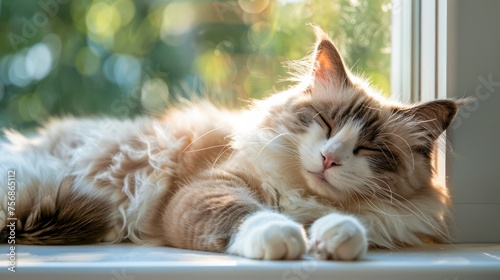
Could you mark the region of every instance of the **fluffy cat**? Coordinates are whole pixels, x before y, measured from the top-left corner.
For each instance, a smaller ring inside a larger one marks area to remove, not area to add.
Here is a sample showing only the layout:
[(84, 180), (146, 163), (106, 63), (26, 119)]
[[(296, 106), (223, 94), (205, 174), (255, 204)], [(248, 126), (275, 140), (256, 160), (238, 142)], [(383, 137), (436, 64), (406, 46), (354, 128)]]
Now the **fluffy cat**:
[[(440, 100), (409, 106), (384, 100), (348, 71), (336, 47), (324, 32), (315, 27), (317, 41), (308, 72), (296, 86), (255, 103), (246, 110), (235, 112), (216, 108), (208, 103), (182, 105), (160, 118), (144, 117), (133, 120), (64, 118), (50, 121), (34, 138), (27, 138), (14, 131), (5, 131), (8, 142), (1, 145), (0, 176), (6, 176), (9, 170), (16, 170), (16, 214), (17, 218), (16, 241), (22, 244), (78, 244), (98, 242), (120, 242), (127, 239), (137, 243), (228, 253), (256, 259), (296, 259), (311, 251), (320, 259), (351, 260), (363, 258), (370, 246), (389, 248), (419, 245), (425, 240), (447, 241), (450, 197), (446, 188), (435, 184), (432, 157), (436, 139), (447, 128), (462, 101)], [(2, 177), (0, 193), (0, 229), (7, 234), (7, 177)]]

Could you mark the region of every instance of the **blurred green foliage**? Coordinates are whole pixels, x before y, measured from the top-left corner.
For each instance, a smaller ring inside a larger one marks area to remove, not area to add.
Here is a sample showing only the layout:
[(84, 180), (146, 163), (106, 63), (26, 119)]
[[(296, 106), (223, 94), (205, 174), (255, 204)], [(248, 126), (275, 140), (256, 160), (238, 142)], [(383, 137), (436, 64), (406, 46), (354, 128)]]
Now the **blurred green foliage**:
[(391, 0), (280, 0), (198, 0), (183, 1), (145, 0), (141, 1), (123, 0), (50, 0), (26, 1), (0, 0), (0, 123), (0, 127), (15, 127), (19, 129), (28, 129), (51, 116), (71, 115), (111, 115), (126, 117), (147, 112), (154, 113), (161, 112), (181, 97), (190, 98), (192, 94), (202, 95), (230, 106), (241, 106), (250, 98), (260, 98), (288, 86), (288, 82), (279, 82), (289, 76), (283, 62), (301, 58), (310, 52), (314, 40), (311, 28), (306, 24), (311, 23), (319, 25), (332, 36), (354, 72), (363, 73), (376, 86), (385, 92), (389, 91), (391, 31)]

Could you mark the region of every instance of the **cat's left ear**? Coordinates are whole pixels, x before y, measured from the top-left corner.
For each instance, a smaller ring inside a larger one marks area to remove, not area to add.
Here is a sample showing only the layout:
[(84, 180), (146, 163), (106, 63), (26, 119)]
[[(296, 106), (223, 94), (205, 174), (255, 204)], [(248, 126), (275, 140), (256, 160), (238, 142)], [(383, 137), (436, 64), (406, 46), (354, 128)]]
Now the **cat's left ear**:
[(348, 71), (347, 71), (340, 53), (326, 33), (318, 26), (313, 26), (314, 31), (316, 38), (316, 45), (314, 55), (313, 73), (314, 87), (319, 86), (323, 88), (328, 88), (332, 87), (337, 90), (342, 88), (351, 84)]
[(436, 140), (450, 124), (455, 116), (458, 110), (463, 104), (463, 102), (459, 100), (435, 100), (402, 110), (403, 113), (408, 117), (412, 118), (422, 135), (425, 135), (426, 140), (432, 142)]

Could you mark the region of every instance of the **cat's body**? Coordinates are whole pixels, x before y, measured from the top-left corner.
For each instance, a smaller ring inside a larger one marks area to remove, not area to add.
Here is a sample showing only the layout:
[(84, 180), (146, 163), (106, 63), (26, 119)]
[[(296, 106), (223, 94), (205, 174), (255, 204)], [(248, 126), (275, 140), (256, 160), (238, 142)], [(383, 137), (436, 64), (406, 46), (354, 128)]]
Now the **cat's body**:
[[(59, 244), (121, 241), (127, 238), (135, 242), (238, 254), (246, 257), (272, 259), (297, 259), (310, 248), (322, 258), (357, 259), (366, 253), (368, 245), (392, 248), (402, 245), (419, 245), (424, 237), (440, 240), (446, 239), (449, 214), (449, 198), (446, 188), (434, 185), (431, 158), (434, 141), (450, 123), (459, 105), (454, 101), (438, 101), (414, 107), (388, 103), (368, 94), (369, 89), (354, 80), (346, 70), (336, 49), (321, 31), (317, 30), (318, 42), (309, 79), (285, 92), (278, 93), (242, 112), (226, 111), (205, 103), (186, 105), (171, 111), (164, 118), (142, 118), (134, 120), (93, 119), (64, 119), (51, 121), (38, 137), (28, 139), (14, 132), (7, 135), (9, 143), (1, 145), (1, 174), (15, 169), (17, 184), (17, 241), (27, 244)], [(7, 188), (1, 187), (0, 230), (7, 223)]]

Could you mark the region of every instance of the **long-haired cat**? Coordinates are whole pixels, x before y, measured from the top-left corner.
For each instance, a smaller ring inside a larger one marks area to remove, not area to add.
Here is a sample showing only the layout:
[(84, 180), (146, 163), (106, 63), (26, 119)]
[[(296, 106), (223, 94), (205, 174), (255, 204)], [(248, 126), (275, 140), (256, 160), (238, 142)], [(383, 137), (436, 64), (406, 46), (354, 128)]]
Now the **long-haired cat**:
[(323, 259), (351, 260), (363, 258), (369, 246), (390, 248), (418, 245), (425, 239), (446, 240), (448, 235), (449, 195), (446, 188), (435, 184), (432, 157), (436, 140), (453, 119), (462, 101), (440, 100), (412, 106), (391, 103), (378, 96), (364, 83), (349, 72), (334, 44), (320, 28), (315, 28), (317, 43), (307, 71), (296, 86), (255, 103), (246, 110), (234, 112), (217, 108), (206, 102), (179, 106), (161, 118), (144, 117), (132, 120), (97, 118), (78, 119), (68, 118), (52, 120), (34, 138), (27, 138), (14, 131), (5, 131), (8, 142), (1, 145), (0, 227), (7, 238), (8, 199), (7, 174), (15, 171), (16, 187), (16, 242), (23, 244), (76, 244), (130, 240), (134, 242), (227, 253), (258, 259), (297, 259), (309, 251)]

